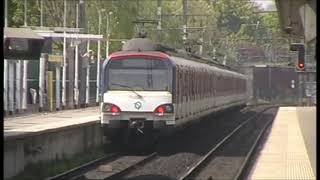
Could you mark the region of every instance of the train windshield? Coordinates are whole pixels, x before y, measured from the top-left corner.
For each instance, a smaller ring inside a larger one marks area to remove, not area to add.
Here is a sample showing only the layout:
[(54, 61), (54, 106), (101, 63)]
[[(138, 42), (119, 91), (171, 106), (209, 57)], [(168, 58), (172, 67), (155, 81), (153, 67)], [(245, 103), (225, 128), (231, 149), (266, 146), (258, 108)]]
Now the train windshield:
[(108, 73), (106, 73), (108, 77), (107, 78), (108, 90), (134, 90), (157, 91), (171, 91), (171, 85), (170, 80), (171, 78), (167, 62), (162, 60), (154, 59), (142, 59), (123, 59), (115, 60), (111, 61), (107, 69)]

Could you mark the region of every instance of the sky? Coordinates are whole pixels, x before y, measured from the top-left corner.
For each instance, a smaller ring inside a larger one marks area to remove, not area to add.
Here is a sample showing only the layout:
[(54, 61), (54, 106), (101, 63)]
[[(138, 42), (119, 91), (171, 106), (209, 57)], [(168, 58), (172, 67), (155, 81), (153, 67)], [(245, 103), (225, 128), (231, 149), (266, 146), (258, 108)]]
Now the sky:
[(259, 5), (259, 6), (265, 10), (269, 11), (272, 10), (276, 10), (275, 4), (274, 0), (252, 0)]

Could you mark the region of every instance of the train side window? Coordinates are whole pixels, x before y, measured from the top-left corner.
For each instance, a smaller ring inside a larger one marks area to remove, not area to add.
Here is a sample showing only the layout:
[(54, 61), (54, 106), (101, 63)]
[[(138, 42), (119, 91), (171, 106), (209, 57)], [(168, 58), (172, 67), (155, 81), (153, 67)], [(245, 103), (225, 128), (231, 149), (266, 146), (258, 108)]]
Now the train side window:
[(185, 72), (184, 76), (185, 74), (184, 78), (185, 76), (185, 93), (186, 99), (188, 102), (188, 97), (187, 99), (188, 95), (188, 90), (189, 92), (188, 87), (188, 69), (186, 68)]
[(224, 93), (224, 95), (227, 89), (226, 86), (226, 77), (224, 76), (222, 76), (222, 84)]
[(214, 92), (214, 96), (216, 96), (217, 89), (216, 80), (216, 73), (213, 73), (213, 86)]
[(216, 95), (218, 95), (220, 91), (219, 82), (219, 74), (216, 74), (216, 79), (215, 83)]
[(241, 88), (240, 87), (241, 90), (241, 94), (243, 91), (243, 80), (241, 80), (241, 86), (240, 84)]
[(214, 73), (212, 73), (212, 80), (211, 85), (212, 91), (212, 95), (214, 95), (214, 89), (215, 91), (214, 82)]
[(191, 90), (192, 92), (191, 91), (192, 100), (194, 100), (194, 70), (192, 67), (191, 74)]
[(221, 96), (221, 92), (223, 91), (222, 76), (220, 74), (219, 79), (219, 90)]
[(202, 100), (203, 94), (203, 74), (201, 71), (200, 76), (200, 84), (201, 82), (200, 87), (200, 94)]
[(185, 71), (186, 70), (182, 69), (182, 82), (181, 80), (182, 84), (182, 102), (183, 100), (183, 96), (185, 96), (185, 87), (186, 89), (185, 84)]
[(189, 84), (188, 82), (189, 86), (188, 90), (189, 94), (189, 98), (191, 101), (192, 91), (192, 81), (191, 77), (192, 79), (191, 69), (189, 66), (188, 71), (188, 78), (189, 76), (188, 80)]
[(197, 70), (196, 75), (196, 93), (198, 97), (199, 94), (199, 73)]
[(203, 79), (202, 72), (200, 72), (200, 97), (202, 100), (203, 86), (203, 81), (202, 83)]
[(196, 87), (198, 98), (200, 97), (200, 73), (198, 70), (197, 74), (197, 78), (196, 83), (197, 84)]
[(231, 84), (230, 79), (229, 77), (226, 77), (226, 81), (225, 82), (227, 83), (225, 83), (227, 87), (226, 86), (226, 91), (229, 95), (230, 87), (230, 82)]
[(192, 93), (193, 99), (194, 101), (195, 91), (195, 72), (193, 67), (192, 72)]
[(244, 86), (244, 81), (242, 79), (241, 88), (243, 94)]
[(177, 65), (176, 70), (176, 91), (177, 103), (179, 103), (179, 95), (178, 97), (179, 93), (180, 84), (179, 81), (179, 68)]
[(204, 89), (203, 96), (205, 99), (206, 95), (206, 71), (204, 71), (203, 74), (203, 91)]
[(187, 103), (189, 101), (190, 93), (190, 80), (189, 76), (190, 72), (189, 74), (189, 68), (187, 68), (187, 69), (186, 73), (187, 71), (186, 75), (187, 87), (187, 92), (186, 90), (187, 94)]
[(221, 95), (224, 89), (223, 84), (223, 77), (224, 76), (220, 75), (219, 80), (220, 94)]
[(182, 91), (183, 87), (183, 83), (182, 79), (183, 81), (182, 76), (182, 70), (180, 66), (179, 75), (180, 82), (179, 95), (180, 103), (182, 103), (182, 97), (183, 89)]
[(195, 99), (196, 91), (195, 87), (196, 85), (196, 80), (195, 82), (196, 76), (195, 75), (195, 71), (193, 68), (192, 73), (192, 77), (193, 75), (192, 79), (192, 83), (193, 83), (192, 87), (193, 95), (193, 99)]
[(238, 93), (238, 88), (239, 90), (238, 83), (238, 77), (236, 80), (236, 93)]
[(207, 96), (208, 98), (209, 94), (210, 90), (209, 92), (210, 86), (210, 75), (208, 71), (207, 72), (207, 84), (206, 82), (207, 88)]
[(228, 81), (228, 77), (224, 77), (224, 87), (225, 89), (224, 90), (227, 95), (228, 93), (228, 89), (229, 83), (227, 83)]
[(203, 72), (202, 75), (202, 91), (203, 89), (202, 93), (203, 97), (202, 95), (203, 99), (205, 96), (205, 72)]
[(198, 89), (198, 94), (200, 100), (201, 97), (201, 86), (200, 88), (201, 84), (201, 74), (202, 73), (198, 72), (198, 82), (197, 80), (198, 84), (198, 87), (197, 85)]
[(209, 76), (209, 93), (210, 97), (212, 93), (213, 88), (212, 90), (212, 73), (210, 73)]
[(204, 97), (206, 97), (206, 71), (204, 71), (204, 79), (203, 77), (204, 81)]

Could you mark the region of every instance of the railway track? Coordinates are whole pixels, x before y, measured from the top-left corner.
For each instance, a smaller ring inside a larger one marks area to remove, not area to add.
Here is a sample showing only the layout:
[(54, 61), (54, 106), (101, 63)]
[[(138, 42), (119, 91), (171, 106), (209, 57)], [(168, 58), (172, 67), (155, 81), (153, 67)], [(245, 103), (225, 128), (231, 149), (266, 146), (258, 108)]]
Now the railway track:
[[(254, 120), (259, 120), (261, 114), (273, 108), (277, 108), (272, 106), (265, 109), (255, 116), (250, 118), (239, 125), (230, 133), (224, 138), (215, 146), (204, 156), (197, 162), (184, 174), (178, 178), (179, 180), (196, 179), (232, 179), (237, 180), (235, 179), (243, 178), (242, 176), (245, 170), (245, 168), (249, 161), (252, 154), (256, 148), (259, 141), (269, 125), (272, 123), (272, 119), (267, 121), (260, 130), (256, 137), (253, 144), (251, 146), (249, 151), (245, 157), (242, 161), (240, 166), (233, 174), (225, 175), (217, 173), (214, 173), (214, 175), (210, 175), (212, 171), (219, 172), (217, 171), (222, 170), (221, 167), (226, 168), (226, 164), (229, 164), (224, 161), (218, 160), (220, 154), (226, 154), (226, 152), (222, 153), (218, 153), (225, 151), (224, 148), (228, 142), (231, 143), (245, 143), (243, 142), (238, 142), (232, 141), (232, 138), (239, 140), (240, 132), (245, 128), (250, 128), (250, 122)], [(252, 123), (251, 128), (254, 128), (256, 124)], [(215, 162), (211, 162), (213, 158), (217, 158)], [(238, 138), (234, 137), (238, 134)], [(215, 170), (213, 168), (219, 168)], [(233, 145), (236, 146), (238, 145)]]
[[(136, 179), (143, 176), (139, 175), (137, 172), (150, 164), (157, 164), (161, 159), (162, 154), (160, 150), (160, 154), (155, 152), (147, 155), (137, 156), (120, 154), (116, 153), (93, 161), (64, 173), (47, 179), (47, 180), (68, 179), (126, 179), (129, 177), (136, 177)], [(223, 153), (225, 145), (232, 141), (231, 139), (241, 132), (241, 129), (250, 129), (250, 127), (245, 127), (251, 124), (250, 122), (255, 119), (259, 119), (262, 113), (274, 107), (264, 107), (266, 106), (257, 108), (258, 113), (254, 116), (250, 118), (250, 113), (243, 117), (239, 121), (240, 123), (227, 135), (220, 137), (224, 137), (219, 140), (209, 152), (199, 158), (194, 157), (195, 160), (192, 161), (192, 166), (185, 167), (184, 171), (176, 173), (175, 179), (199, 179), (200, 174), (202, 180), (204, 177), (201, 173), (205, 172), (206, 167), (219, 151)], [(259, 135), (255, 140), (244, 160), (241, 161), (241, 167), (232, 175), (233, 179), (241, 178), (241, 173), (250, 159), (250, 156), (253, 152), (260, 138), (265, 130), (271, 122), (271, 119), (269, 122), (264, 124), (263, 130), (259, 131)], [(218, 176), (204, 176), (209, 178), (216, 179), (222, 179)], [(155, 175), (148, 179), (157, 179), (155, 173), (149, 172), (149, 174)], [(251, 107), (240, 111), (246, 112), (250, 111)], [(165, 175), (162, 177), (170, 177)]]
[[(249, 118), (254, 114), (258, 114), (264, 110), (266, 106), (262, 106), (253, 108), (251, 107), (245, 108), (240, 111), (241, 116), (237, 113), (235, 113), (239, 115), (230, 115), (234, 118), (241, 117), (237, 119), (230, 119), (226, 120), (225, 118), (230, 118), (229, 114), (225, 114), (219, 117), (209, 117), (207, 123), (200, 123), (198, 127), (193, 126), (188, 130), (182, 134), (180, 132), (178, 138), (172, 142), (160, 143), (165, 145), (165, 150), (157, 149), (159, 154), (156, 158), (149, 162), (145, 164), (135, 168), (130, 172), (123, 176), (120, 176), (116, 179), (130, 179), (134, 180), (143, 179), (164, 179), (168, 180), (179, 179), (181, 174), (183, 174), (187, 171), (213, 147), (216, 145), (225, 137), (236, 127), (243, 122)], [(217, 118), (222, 119), (223, 126), (219, 128), (219, 124), (216, 128), (212, 128), (209, 126), (209, 130), (210, 134), (207, 134), (208, 127), (207, 126), (212, 122), (212, 118)], [(224, 131), (218, 131), (223, 127)], [(186, 139), (188, 141), (184, 141), (182, 138)], [(247, 123), (243, 123), (244, 126)], [(200, 142), (203, 141), (204, 143)]]
[(142, 165), (156, 156), (158, 154), (155, 152), (145, 156), (123, 155), (116, 153), (109, 155), (103, 157), (92, 161), (68, 171), (46, 179), (47, 180), (73, 180), (88, 179), (86, 180), (93, 179), (117, 179), (117, 177), (122, 176), (128, 172), (136, 166)]

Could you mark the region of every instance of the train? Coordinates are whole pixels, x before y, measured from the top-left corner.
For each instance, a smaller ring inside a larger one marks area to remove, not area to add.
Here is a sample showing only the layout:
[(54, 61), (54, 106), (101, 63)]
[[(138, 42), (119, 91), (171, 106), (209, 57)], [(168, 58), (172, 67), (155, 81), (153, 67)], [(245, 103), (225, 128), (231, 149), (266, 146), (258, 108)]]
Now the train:
[(195, 58), (187, 54), (182, 55), (159, 48), (159, 45), (146, 38), (133, 38), (124, 45), (121, 51), (111, 54), (108, 59), (103, 62), (101, 73), (102, 101), (100, 105), (101, 116), (101, 126), (105, 135), (113, 141), (117, 142), (121, 141), (134, 142), (133, 137), (150, 137), (152, 134), (170, 131), (199, 120), (202, 117), (234, 107), (244, 106), (248, 103), (247, 82), (247, 77), (241, 73), (231, 70), (220, 65), (209, 63), (200, 58)]

